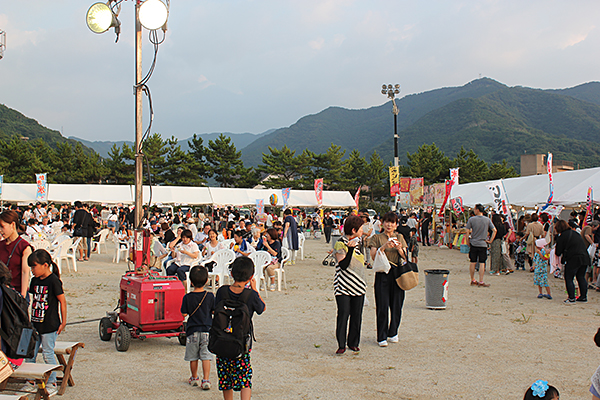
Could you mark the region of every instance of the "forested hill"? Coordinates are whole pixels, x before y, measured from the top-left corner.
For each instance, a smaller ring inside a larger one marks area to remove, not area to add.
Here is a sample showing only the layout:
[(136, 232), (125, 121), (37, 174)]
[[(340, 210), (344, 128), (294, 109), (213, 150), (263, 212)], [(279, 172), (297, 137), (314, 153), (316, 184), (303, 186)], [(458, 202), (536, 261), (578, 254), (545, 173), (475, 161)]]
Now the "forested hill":
[[(481, 78), (461, 87), (440, 89), (404, 97), (396, 102), (399, 108), (398, 127), (401, 139), (399, 150), (402, 163), (406, 161), (406, 152), (415, 152), (420, 145), (434, 143), (449, 156), (453, 156), (463, 145), (467, 149), (472, 149), (488, 163), (507, 159), (511, 165), (518, 167), (519, 156), (524, 152), (531, 153), (552, 151), (556, 159), (573, 160), (584, 167), (600, 166), (600, 83), (594, 82), (559, 90), (539, 90), (520, 87), (509, 87), (488, 78)], [(268, 152), (268, 146), (279, 148), (284, 144), (300, 153), (304, 148), (321, 153), (332, 143), (340, 145), (349, 153), (354, 148), (367, 155), (375, 150), (388, 162), (393, 158), (393, 119), (389, 102), (384, 105), (361, 110), (350, 110), (337, 107), (331, 107), (317, 114), (304, 117), (288, 128), (280, 129), (252, 143), (243, 150), (243, 158), (246, 165), (255, 165), (261, 162), (262, 152)]]
[[(52, 130), (41, 125), (35, 120), (26, 116), (21, 113), (0, 103), (0, 140), (6, 142), (15, 136), (31, 142), (41, 139), (52, 148), (55, 149), (59, 143), (68, 143), (74, 148), (80, 143), (76, 140), (64, 138), (60, 132)], [(84, 152), (88, 154), (93, 150), (82, 144)]]

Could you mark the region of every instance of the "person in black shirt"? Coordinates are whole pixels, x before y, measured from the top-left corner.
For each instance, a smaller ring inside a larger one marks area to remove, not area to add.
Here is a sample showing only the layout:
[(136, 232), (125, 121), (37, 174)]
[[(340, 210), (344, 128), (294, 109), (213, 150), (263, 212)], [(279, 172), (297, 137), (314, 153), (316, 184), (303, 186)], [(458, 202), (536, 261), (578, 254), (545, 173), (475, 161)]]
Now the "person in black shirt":
[(410, 232), (411, 228), (407, 224), (408, 219), (406, 216), (402, 216), (401, 218), (400, 216), (400, 223), (397, 228), (396, 231), (401, 234), (404, 238), (406, 243), (409, 243), (410, 239)]
[[(566, 221), (560, 219), (555, 226), (555, 231), (557, 235), (555, 251), (556, 256), (562, 256), (562, 260), (565, 264), (564, 279), (568, 295), (565, 304), (573, 304), (576, 302), (587, 302), (587, 295), (588, 285), (585, 276), (587, 265), (590, 265), (590, 258), (583, 240), (580, 234), (570, 228)], [(578, 283), (580, 296), (576, 299), (575, 296), (575, 287), (573, 281), (575, 277)]]
[(324, 231), (326, 242), (328, 245), (330, 242), (331, 238), (331, 234), (334, 227), (334, 221), (329, 211), (327, 211), (324, 216), (323, 223)]

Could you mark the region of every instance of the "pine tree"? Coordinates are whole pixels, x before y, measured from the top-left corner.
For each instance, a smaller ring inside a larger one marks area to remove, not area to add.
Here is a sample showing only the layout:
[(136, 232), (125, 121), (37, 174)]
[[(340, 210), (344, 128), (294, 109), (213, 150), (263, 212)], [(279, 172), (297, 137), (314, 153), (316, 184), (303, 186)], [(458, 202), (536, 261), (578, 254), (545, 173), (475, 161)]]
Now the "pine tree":
[(439, 182), (442, 182), (449, 177), (449, 169), (452, 163), (448, 157), (433, 143), (430, 145), (424, 144), (419, 147), (418, 151), (412, 154), (407, 153), (408, 161), (407, 163), (410, 171), (410, 176), (415, 177), (423, 177), (426, 185)]
[(230, 139), (221, 133), (218, 138), (213, 141), (209, 140), (209, 145), (206, 151), (206, 158), (208, 162), (211, 175), (219, 183), (221, 187), (234, 187), (239, 176), (243, 172), (243, 163), (241, 159), (241, 151), (237, 151), (235, 146)]

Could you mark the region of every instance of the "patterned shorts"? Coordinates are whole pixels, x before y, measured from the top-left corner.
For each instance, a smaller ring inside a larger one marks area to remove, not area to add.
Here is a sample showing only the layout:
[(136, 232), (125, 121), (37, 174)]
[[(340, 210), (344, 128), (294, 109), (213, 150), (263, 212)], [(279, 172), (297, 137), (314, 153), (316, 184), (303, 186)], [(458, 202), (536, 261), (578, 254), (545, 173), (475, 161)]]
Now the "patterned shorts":
[(217, 374), (219, 379), (219, 391), (229, 390), (240, 391), (244, 388), (251, 388), (252, 368), (250, 362), (250, 350), (248, 353), (237, 359), (230, 359), (217, 356), (216, 359)]

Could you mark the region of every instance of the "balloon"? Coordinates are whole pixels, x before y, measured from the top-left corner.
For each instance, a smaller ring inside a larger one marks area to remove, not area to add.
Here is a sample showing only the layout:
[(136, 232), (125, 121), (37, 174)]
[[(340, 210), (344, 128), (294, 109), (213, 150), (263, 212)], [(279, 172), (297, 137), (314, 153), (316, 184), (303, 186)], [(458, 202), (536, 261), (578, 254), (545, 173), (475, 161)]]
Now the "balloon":
[(276, 206), (277, 204), (278, 199), (276, 194), (271, 194), (269, 198), (269, 201), (272, 206)]

